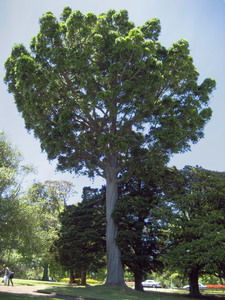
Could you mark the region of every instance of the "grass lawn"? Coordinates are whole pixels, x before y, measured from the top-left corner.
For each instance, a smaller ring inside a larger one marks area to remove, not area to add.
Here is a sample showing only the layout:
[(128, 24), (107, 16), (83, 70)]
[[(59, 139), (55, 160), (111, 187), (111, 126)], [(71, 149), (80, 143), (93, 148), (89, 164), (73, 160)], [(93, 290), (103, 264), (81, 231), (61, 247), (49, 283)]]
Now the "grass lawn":
[[(151, 290), (144, 293), (136, 291), (132, 289), (128, 288), (116, 288), (101, 286), (95, 286), (83, 287), (71, 286), (67, 284), (63, 283), (52, 282), (48, 282), (29, 280), (23, 280), (15, 279), (14, 281), (15, 285), (34, 286), (46, 286), (46, 289), (40, 291), (48, 294), (52, 293), (56, 293), (57, 295), (86, 297), (91, 298), (105, 300), (184, 300), (186, 299), (199, 300), (199, 298), (188, 298), (188, 292), (184, 291), (179, 291), (159, 289), (158, 291), (153, 291)], [(0, 293), (0, 299), (11, 300), (27, 300), (32, 299), (49, 300), (49, 298), (35, 296), (27, 296), (21, 295), (5, 294)], [(208, 299), (214, 299), (214, 297), (203, 297), (202, 299), (210, 300)], [(51, 299), (59, 300), (56, 295), (55, 298), (50, 298)], [(208, 291), (203, 294), (207, 295)], [(4, 295), (4, 299), (2, 296)]]
[[(179, 292), (173, 291), (166, 292), (160, 291), (153, 292), (153, 291), (146, 292), (144, 293), (136, 291), (132, 289), (124, 288), (114, 288), (102, 286), (95, 286), (91, 287), (56, 287), (49, 289), (44, 290), (49, 293), (52, 292), (56, 293), (58, 295), (65, 295), (85, 297), (106, 300), (183, 300), (188, 299), (188, 292), (182, 291)], [(199, 298), (190, 298), (193, 300), (199, 300)]]
[(13, 279), (13, 281), (14, 285), (21, 286), (46, 286), (44, 285), (49, 286), (69, 286), (66, 283), (58, 282), (45, 281), (39, 280), (34, 280), (18, 279)]

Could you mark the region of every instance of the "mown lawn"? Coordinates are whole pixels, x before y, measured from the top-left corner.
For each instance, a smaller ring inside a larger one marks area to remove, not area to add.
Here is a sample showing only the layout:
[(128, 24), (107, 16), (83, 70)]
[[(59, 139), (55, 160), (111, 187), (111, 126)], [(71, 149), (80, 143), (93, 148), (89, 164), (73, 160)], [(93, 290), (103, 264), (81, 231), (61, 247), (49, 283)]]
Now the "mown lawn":
[[(196, 300), (200, 298), (188, 298), (188, 292), (182, 291), (168, 291), (161, 289), (157, 291), (146, 291), (145, 293), (139, 292), (129, 288), (116, 288), (101, 286), (93, 286), (83, 287), (71, 286), (67, 284), (63, 283), (51, 282), (35, 281), (31, 280), (23, 280), (15, 279), (14, 281), (15, 285), (34, 286), (46, 286), (46, 289), (40, 291), (48, 294), (53, 293), (58, 294), (53, 298), (49, 298), (51, 299), (58, 300), (57, 295), (65, 296), (59, 299), (66, 299), (66, 296), (70, 296), (85, 297), (104, 300), (185, 300), (189, 299)], [(23, 300), (36, 299), (45, 300), (50, 299), (47, 297), (29, 296), (8, 294), (4, 294), (4, 299), (2, 294), (0, 292), (0, 299), (11, 300)], [(202, 299), (214, 299), (214, 297), (207, 296)], [(208, 291), (203, 294), (207, 295)]]
[(25, 286), (46, 286), (44, 285), (49, 286), (68, 286), (68, 284), (60, 282), (56, 282), (37, 280), (18, 279), (13, 279), (13, 281), (14, 285)]
[[(95, 286), (91, 287), (56, 287), (49, 289), (44, 290), (49, 293), (52, 292), (56, 293), (58, 295), (65, 295), (85, 297), (98, 299), (105, 300), (187, 300), (188, 296), (188, 292), (182, 291), (175, 292), (171, 291), (170, 292), (156, 291), (148, 291), (144, 293), (136, 291), (132, 289), (126, 288), (114, 288), (102, 286)], [(190, 298), (193, 300), (196, 300), (200, 298)]]

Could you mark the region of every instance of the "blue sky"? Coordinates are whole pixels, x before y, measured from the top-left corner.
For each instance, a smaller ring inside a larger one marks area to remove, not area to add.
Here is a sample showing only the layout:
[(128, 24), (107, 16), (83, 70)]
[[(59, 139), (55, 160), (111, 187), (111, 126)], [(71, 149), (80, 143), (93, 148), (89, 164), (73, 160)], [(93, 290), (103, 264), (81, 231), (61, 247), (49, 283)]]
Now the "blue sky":
[(207, 77), (215, 78), (217, 87), (213, 94), (210, 105), (213, 111), (212, 118), (205, 128), (205, 137), (195, 145), (191, 145), (191, 151), (183, 154), (175, 155), (171, 160), (169, 166), (175, 165), (180, 169), (187, 165), (198, 165), (210, 170), (225, 171), (225, 53), (225, 0), (116, 0), (112, 1), (98, 0), (85, 0), (79, 1), (73, 0), (0, 0), (0, 35), (1, 39), (0, 56), (0, 129), (6, 133), (9, 139), (23, 154), (25, 163), (32, 163), (38, 170), (38, 174), (27, 179), (28, 185), (34, 179), (41, 181), (50, 180), (67, 180), (73, 183), (77, 192), (74, 198), (70, 199), (70, 204), (81, 200), (82, 187), (86, 186), (99, 187), (104, 184), (104, 180), (96, 178), (94, 182), (83, 176), (78, 177), (72, 174), (55, 172), (55, 162), (48, 163), (46, 153), (41, 153), (39, 141), (33, 138), (32, 133), (28, 133), (24, 127), (24, 121), (17, 111), (12, 95), (8, 94), (7, 87), (3, 82), (4, 72), (4, 62), (10, 54), (14, 44), (23, 43), (28, 49), (31, 38), (37, 34), (39, 29), (38, 19), (47, 11), (52, 11), (57, 18), (65, 6), (69, 6), (74, 10), (81, 10), (82, 14), (91, 11), (97, 14), (113, 9), (117, 10), (128, 9), (130, 19), (138, 26), (144, 24), (146, 20), (156, 17), (160, 18), (162, 28), (160, 41), (164, 46), (169, 47), (179, 39), (184, 38), (188, 40), (194, 63), (200, 75), (200, 82)]

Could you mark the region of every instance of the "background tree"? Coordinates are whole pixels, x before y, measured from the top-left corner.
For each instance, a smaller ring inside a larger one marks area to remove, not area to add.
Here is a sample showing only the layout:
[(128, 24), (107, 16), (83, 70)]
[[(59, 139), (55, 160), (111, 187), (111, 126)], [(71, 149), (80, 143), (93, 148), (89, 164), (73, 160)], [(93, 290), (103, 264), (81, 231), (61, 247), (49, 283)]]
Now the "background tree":
[(28, 255), (29, 249), (24, 249), (24, 241), (29, 239), (32, 226), (30, 216), (30, 211), (20, 200), (22, 192), (21, 184), (25, 176), (29, 174), (33, 170), (32, 166), (28, 166), (22, 165), (23, 158), (21, 153), (8, 141), (6, 136), (0, 129), (0, 229), (1, 233), (0, 238), (0, 260), (1, 266), (7, 265), (10, 266), (10, 259), (13, 251), (17, 251), (21, 252), (24, 251), (25, 255)]
[(207, 78), (202, 84), (198, 85), (198, 74), (189, 55), (188, 41), (180, 40), (167, 49), (157, 41), (160, 33), (160, 23), (158, 19), (151, 19), (142, 26), (136, 27), (128, 18), (128, 12), (124, 10), (118, 12), (111, 10), (98, 16), (91, 13), (84, 15), (79, 11), (74, 12), (66, 6), (59, 21), (49, 11), (40, 18), (40, 31), (31, 41), (30, 52), (22, 45), (16, 45), (5, 64), (6, 72), (5, 79), (9, 92), (14, 94), (15, 102), (25, 121), (26, 128), (33, 131), (35, 136), (40, 139), (42, 149), (46, 151), (49, 159), (58, 159), (58, 169), (85, 173), (91, 176), (98, 174), (106, 179), (106, 209), (107, 227), (106, 231), (107, 251), (107, 285), (124, 285), (123, 269), (120, 252), (116, 243), (117, 227), (111, 215), (118, 198), (118, 182), (125, 169), (128, 178), (138, 166), (138, 161), (134, 164), (129, 163), (133, 149), (149, 149), (145, 160), (152, 160), (155, 152), (167, 162), (171, 154), (189, 149), (189, 142), (197, 142), (203, 135), (204, 126), (211, 116), (211, 110), (208, 106), (209, 96), (215, 86), (215, 82)]
[[(105, 266), (105, 256), (106, 252), (105, 237), (105, 188), (100, 190), (88, 188), (84, 188), (82, 198), (83, 198), (82, 202), (75, 205), (71, 205), (67, 206), (64, 212), (60, 214), (60, 219), (62, 226), (59, 233), (59, 238), (56, 243), (57, 248), (58, 250), (59, 260), (63, 266), (67, 267), (70, 272), (71, 276), (75, 271), (81, 278), (81, 284), (86, 286), (86, 276), (87, 272), (95, 272), (101, 267)], [(72, 275), (70, 280), (72, 284), (74, 280)]]
[(140, 180), (136, 178), (131, 178), (128, 183), (121, 185), (120, 196), (120, 200), (117, 204), (113, 213), (113, 217), (118, 225), (118, 236), (117, 238), (118, 244), (122, 252), (122, 260), (125, 265), (128, 266), (130, 271), (133, 272), (135, 280), (135, 289), (138, 290), (143, 291), (142, 281), (145, 273), (150, 273), (162, 267), (162, 264), (157, 257), (159, 256), (160, 240), (160, 230), (159, 225), (155, 219), (153, 212), (159, 201), (160, 193), (159, 179), (157, 183)]
[(224, 200), (225, 194), (224, 173), (215, 172), (196, 167), (186, 167), (180, 171), (173, 168), (169, 170), (166, 177), (167, 181), (165, 195), (167, 207), (163, 215), (168, 217), (167, 222), (167, 226), (169, 237), (166, 250), (164, 257), (164, 261), (175, 270), (178, 270), (189, 278), (190, 290), (190, 294), (196, 296), (200, 294), (198, 286), (198, 278), (200, 274), (217, 272), (225, 258), (224, 243), (225, 239), (224, 222)]
[(65, 200), (70, 192), (71, 192), (72, 184), (69, 182), (46, 181), (45, 183), (34, 183), (30, 188), (26, 196), (26, 203), (32, 207), (36, 221), (36, 228), (35, 232), (37, 237), (36, 242), (36, 251), (32, 254), (36, 253), (36, 258), (39, 263), (43, 268), (44, 271), (42, 280), (48, 280), (49, 278), (48, 269), (49, 271), (49, 264), (54, 261), (54, 253), (52, 253), (52, 249), (57, 238), (57, 232), (60, 226), (58, 216), (63, 211), (64, 207)]

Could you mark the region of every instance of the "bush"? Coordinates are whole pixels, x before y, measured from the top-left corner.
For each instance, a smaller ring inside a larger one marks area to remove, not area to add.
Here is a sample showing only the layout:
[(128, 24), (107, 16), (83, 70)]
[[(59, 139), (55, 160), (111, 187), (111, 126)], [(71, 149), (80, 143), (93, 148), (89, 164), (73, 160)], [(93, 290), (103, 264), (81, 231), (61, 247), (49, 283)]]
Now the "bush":
[[(87, 284), (93, 285), (94, 284), (99, 284), (99, 281), (98, 281), (94, 279), (88, 279), (86, 280)], [(81, 279), (79, 278), (75, 278), (74, 281), (75, 284), (80, 285), (81, 283)], [(63, 278), (59, 281), (63, 282), (68, 283), (70, 282), (70, 278)]]
[(94, 279), (87, 279), (86, 282), (87, 280), (87, 284), (99, 284), (99, 281)]
[(63, 278), (59, 281), (62, 282), (69, 283), (70, 282), (70, 278)]

